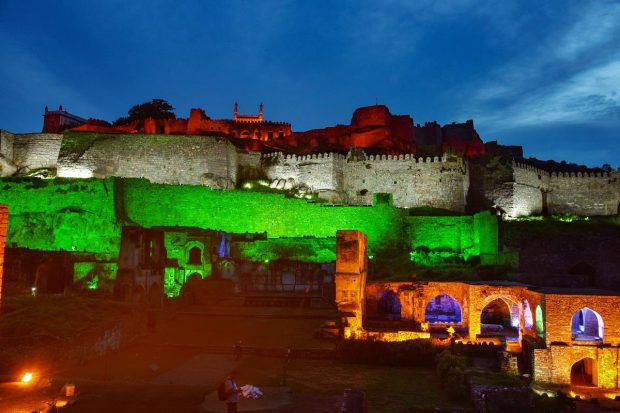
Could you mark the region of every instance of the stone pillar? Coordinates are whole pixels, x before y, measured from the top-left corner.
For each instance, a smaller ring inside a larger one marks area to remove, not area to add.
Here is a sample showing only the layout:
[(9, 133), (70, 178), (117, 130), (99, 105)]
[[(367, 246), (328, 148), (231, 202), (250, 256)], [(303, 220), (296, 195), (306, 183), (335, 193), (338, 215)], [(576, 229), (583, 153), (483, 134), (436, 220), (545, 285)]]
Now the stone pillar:
[(363, 321), (366, 297), (365, 291), (368, 265), (367, 252), (367, 236), (358, 230), (339, 230), (336, 237), (337, 241), (336, 247), (337, 251), (335, 282), (336, 282), (336, 303), (340, 311), (347, 314), (348, 327), (345, 328), (345, 337), (355, 336), (363, 333)]
[(0, 311), (2, 304), (2, 285), (3, 277), (4, 255), (6, 239), (6, 235), (8, 222), (8, 206), (0, 203)]

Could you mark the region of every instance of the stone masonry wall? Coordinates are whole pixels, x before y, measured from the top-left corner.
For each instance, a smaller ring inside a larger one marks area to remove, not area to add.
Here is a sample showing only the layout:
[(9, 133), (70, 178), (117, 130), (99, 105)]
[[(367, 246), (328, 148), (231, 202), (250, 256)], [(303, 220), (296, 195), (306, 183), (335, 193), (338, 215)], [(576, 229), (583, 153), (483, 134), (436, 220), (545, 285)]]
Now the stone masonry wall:
[(62, 134), (26, 134), (14, 135), (13, 144), (13, 161), (19, 169), (19, 174), (22, 175), (35, 170), (45, 168), (54, 170), (57, 166), (57, 162), (63, 136)]
[(546, 296), (546, 313), (545, 317), (546, 339), (548, 345), (553, 341), (567, 343), (572, 343), (571, 330), (571, 320), (574, 314), (579, 310), (586, 307), (596, 312), (602, 317), (604, 328), (604, 332), (603, 343), (615, 346), (620, 345), (620, 313), (618, 310), (618, 302), (619, 300), (617, 296), (604, 296), (596, 295), (596, 292), (592, 292), (591, 295), (565, 295), (555, 294)]
[(264, 172), (269, 180), (285, 180), (292, 186), (305, 186), (318, 193), (324, 198), (333, 201), (341, 201), (342, 184), (339, 178), (341, 175), (341, 166), (344, 160), (342, 155), (331, 153), (305, 155), (301, 156), (293, 155), (287, 155), (280, 153), (274, 153), (263, 156), (261, 163)]
[(575, 346), (553, 345), (545, 349), (534, 349), (534, 363), (533, 379), (538, 381), (569, 385), (571, 378), (571, 368), (577, 362), (585, 358), (590, 358), (594, 360), (593, 378), (594, 384), (598, 387), (606, 389), (618, 389), (618, 348), (591, 346)]
[(0, 129), (0, 155), (4, 156), (7, 159), (13, 161), (14, 141), (14, 134), (8, 132)]
[(461, 212), (465, 210), (467, 192), (469, 187), (469, 178), (467, 166), (460, 157), (445, 155), (441, 158), (416, 158), (409, 155), (390, 156), (386, 155), (376, 156), (370, 155), (367, 160), (346, 162), (343, 166), (344, 192), (349, 203), (355, 205), (371, 205), (374, 193), (393, 193), (394, 206), (403, 208), (432, 207)]
[(519, 216), (538, 215), (543, 212), (543, 191), (547, 181), (548, 173), (528, 165), (513, 164), (513, 199), (512, 208), (505, 209), (509, 216)]
[(610, 174), (602, 173), (550, 173), (548, 180), (548, 191), (547, 200), (549, 213), (564, 213), (590, 216), (601, 215), (615, 215), (619, 213), (620, 195), (620, 172), (616, 171)]
[(82, 133), (65, 133), (58, 161), (58, 176), (82, 178), (89, 177), (104, 178), (112, 176), (146, 178), (155, 183), (205, 185), (221, 189), (235, 187), (237, 171), (237, 150), (228, 140), (223, 138), (203, 136), (130, 135), (102, 135)]

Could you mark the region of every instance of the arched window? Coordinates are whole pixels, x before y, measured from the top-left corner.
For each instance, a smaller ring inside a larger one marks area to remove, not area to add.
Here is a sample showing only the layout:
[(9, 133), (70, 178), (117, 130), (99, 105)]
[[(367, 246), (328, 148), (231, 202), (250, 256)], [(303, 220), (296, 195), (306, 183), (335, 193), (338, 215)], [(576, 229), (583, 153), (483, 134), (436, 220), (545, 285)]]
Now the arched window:
[(382, 293), (381, 297), (378, 302), (378, 311), (380, 315), (386, 318), (393, 320), (400, 320), (401, 316), (401, 308), (402, 308), (400, 300), (398, 296), (393, 290), (387, 290)]
[(597, 366), (596, 360), (589, 358), (584, 358), (573, 364), (570, 375), (571, 379), (571, 385), (580, 386), (597, 386), (598, 383)]
[(536, 308), (536, 315), (535, 313), (536, 319), (536, 331), (538, 336), (542, 338), (544, 338), (544, 321), (542, 309), (539, 304)]
[(578, 341), (602, 341), (603, 339), (604, 326), (602, 317), (596, 312), (586, 307), (584, 307), (576, 312), (571, 319), (571, 329), (572, 339)]
[(459, 303), (452, 296), (445, 294), (440, 294), (429, 301), (426, 307), (425, 314), (425, 321), (431, 324), (440, 323), (453, 323), (457, 324), (462, 322), (462, 312)]
[(202, 251), (199, 247), (195, 246), (196, 247), (193, 247), (189, 250), (188, 259), (187, 263), (191, 265), (201, 265), (202, 263)]
[(526, 328), (530, 330), (533, 329), (534, 325), (534, 321), (532, 312), (529, 303), (527, 299), (526, 298), (523, 302), (523, 313), (525, 329)]

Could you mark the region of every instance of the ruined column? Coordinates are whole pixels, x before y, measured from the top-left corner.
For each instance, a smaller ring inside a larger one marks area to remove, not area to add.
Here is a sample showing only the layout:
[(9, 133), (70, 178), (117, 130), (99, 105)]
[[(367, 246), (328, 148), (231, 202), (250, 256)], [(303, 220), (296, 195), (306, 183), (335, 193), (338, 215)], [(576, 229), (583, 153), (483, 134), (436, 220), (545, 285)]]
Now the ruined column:
[(362, 232), (355, 230), (339, 230), (336, 237), (337, 241), (336, 246), (337, 253), (335, 278), (336, 286), (336, 301), (339, 311), (346, 314), (348, 325), (345, 329), (345, 337), (350, 338), (363, 333), (363, 319), (366, 299), (365, 290), (368, 264), (367, 253), (367, 236)]

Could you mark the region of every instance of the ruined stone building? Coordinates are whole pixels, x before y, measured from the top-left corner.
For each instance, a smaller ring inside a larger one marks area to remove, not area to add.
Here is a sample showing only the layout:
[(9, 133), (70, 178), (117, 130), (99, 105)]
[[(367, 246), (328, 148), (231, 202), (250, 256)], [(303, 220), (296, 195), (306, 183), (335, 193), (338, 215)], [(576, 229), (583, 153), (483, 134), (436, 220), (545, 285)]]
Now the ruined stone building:
[[(619, 237), (616, 225), (620, 202), (620, 170), (546, 170), (521, 158), (520, 148), (483, 143), (471, 122), (441, 126), (434, 122), (416, 126), (409, 115), (392, 115), (386, 106), (377, 105), (356, 109), (349, 124), (297, 132), (287, 123), (265, 121), (262, 104), (257, 115), (242, 115), (235, 105), (232, 119), (213, 120), (201, 109), (192, 109), (187, 119), (150, 119), (120, 127), (80, 118), (62, 110), (45, 112), (43, 133), (21, 134), (0, 131), (1, 204), (8, 204), (12, 216), (6, 229), (5, 278), (17, 292), (33, 288), (42, 293), (57, 293), (69, 288), (102, 289), (120, 298), (160, 305), (165, 297), (184, 295), (200, 298), (190, 286), (210, 283), (246, 305), (263, 304), (338, 306), (347, 319), (346, 337), (398, 340), (434, 337), (452, 326), (456, 339), (466, 342), (494, 342), (531, 355), (528, 368), (536, 380), (565, 383), (578, 382), (617, 390), (620, 331), (618, 284), (620, 278)], [(503, 281), (421, 282), (413, 270), (396, 283), (371, 280), (381, 269), (391, 277), (394, 267), (380, 268), (377, 258), (387, 258), (417, 271), (447, 265), (483, 272), (499, 266)], [(0, 208), (0, 246), (7, 215)], [(509, 271), (528, 284), (505, 281)]]
[(620, 203), (620, 173), (616, 171), (567, 172), (542, 170), (514, 157), (515, 148), (507, 148), (500, 157), (497, 143), (490, 144), (488, 153), (470, 121), (464, 124), (440, 127), (435, 123), (415, 126), (411, 117), (391, 114), (386, 106), (373, 106), (356, 109), (350, 124), (302, 132), (292, 132), (290, 124), (264, 121), (262, 104), (257, 115), (239, 115), (236, 104), (232, 120), (212, 120), (201, 110), (193, 108), (188, 119), (146, 119), (143, 124), (114, 128), (85, 121), (64, 134), (46, 133), (73, 126), (81, 119), (61, 110), (45, 113), (44, 133), (16, 135), (2, 131), (0, 138), (0, 152), (3, 176), (56, 176), (66, 178), (89, 178), (126, 177), (145, 178), (154, 183), (186, 185), (204, 185), (217, 189), (230, 189), (253, 185), (256, 180), (274, 189), (315, 195), (319, 199), (346, 205), (371, 205), (374, 193), (391, 193), (396, 208), (434, 208), (457, 212), (474, 212), (493, 207), (509, 217), (549, 214), (572, 214), (588, 216), (618, 215)]
[(620, 292), (614, 291), (535, 287), (522, 284), (502, 282), (367, 282), (367, 237), (358, 231), (339, 231), (337, 237), (336, 286), (336, 301), (340, 310), (346, 317), (345, 337), (397, 341), (446, 336), (446, 328), (453, 327), (456, 341), (471, 343), (504, 343), (510, 351), (525, 353), (526, 369), (536, 381), (581, 386), (592, 386), (618, 391), (620, 372), (619, 362), (620, 334)]

